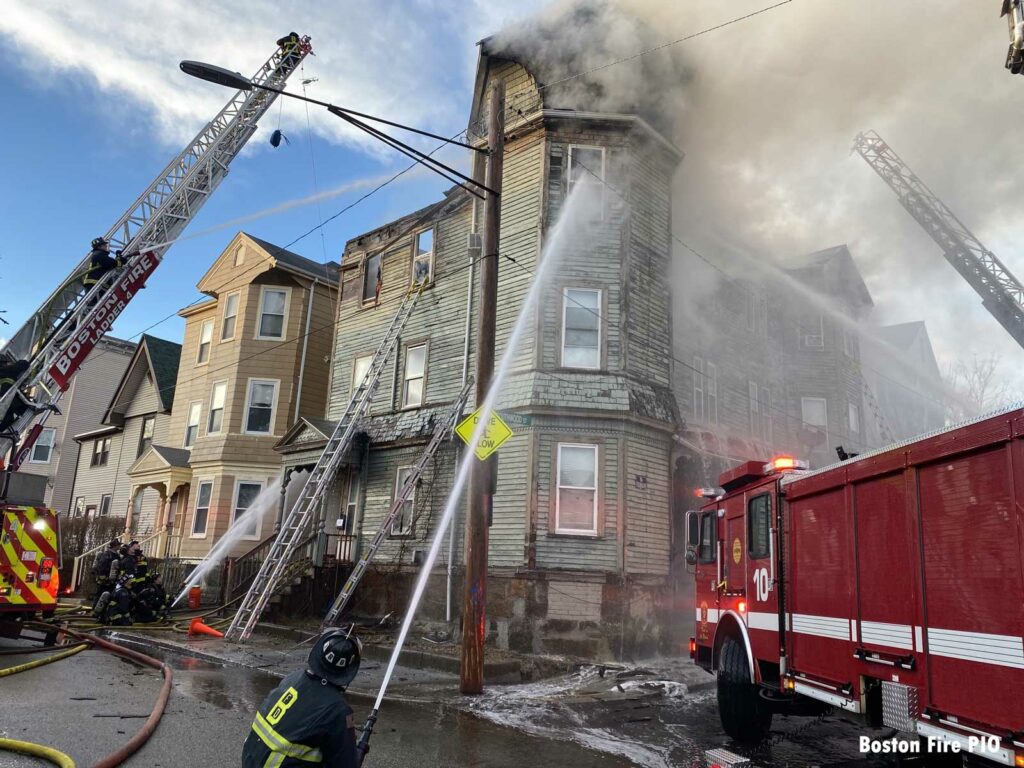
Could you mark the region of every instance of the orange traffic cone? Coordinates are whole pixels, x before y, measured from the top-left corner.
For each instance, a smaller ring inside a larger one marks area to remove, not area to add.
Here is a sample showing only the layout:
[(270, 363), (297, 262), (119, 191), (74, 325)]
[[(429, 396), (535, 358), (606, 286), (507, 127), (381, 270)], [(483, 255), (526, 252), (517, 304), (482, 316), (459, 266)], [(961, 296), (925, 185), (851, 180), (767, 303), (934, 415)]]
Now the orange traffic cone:
[(224, 637), (223, 633), (207, 625), (203, 622), (201, 617), (196, 617), (191, 620), (188, 631), (188, 636), (207, 635), (220, 638)]

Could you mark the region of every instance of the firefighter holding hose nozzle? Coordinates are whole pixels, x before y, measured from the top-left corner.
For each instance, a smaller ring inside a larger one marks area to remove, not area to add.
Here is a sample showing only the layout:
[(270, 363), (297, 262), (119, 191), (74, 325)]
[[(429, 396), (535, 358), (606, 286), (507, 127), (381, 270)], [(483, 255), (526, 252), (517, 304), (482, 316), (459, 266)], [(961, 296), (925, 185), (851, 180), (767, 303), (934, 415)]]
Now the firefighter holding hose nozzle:
[(259, 709), (243, 748), (242, 768), (262, 768), (269, 766), (292, 768), (318, 763), (328, 768), (358, 768), (353, 712), (343, 693), (359, 671), (362, 644), (349, 632), (336, 628), (326, 631), (317, 638), (308, 656), (305, 668), (291, 673), (266, 698)]

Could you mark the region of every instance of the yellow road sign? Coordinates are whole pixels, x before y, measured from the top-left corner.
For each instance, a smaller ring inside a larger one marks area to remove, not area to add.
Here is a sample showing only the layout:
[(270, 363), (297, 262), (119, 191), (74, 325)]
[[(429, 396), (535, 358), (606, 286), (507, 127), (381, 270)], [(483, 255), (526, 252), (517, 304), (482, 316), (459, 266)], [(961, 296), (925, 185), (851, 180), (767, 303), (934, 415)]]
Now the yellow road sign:
[[(496, 412), (492, 411), (487, 426), (476, 447), (475, 454), (480, 460), (485, 460), (510, 438), (514, 433)], [(456, 428), (455, 432), (468, 446), (471, 442), (472, 437), (480, 418), (480, 408), (462, 421)]]

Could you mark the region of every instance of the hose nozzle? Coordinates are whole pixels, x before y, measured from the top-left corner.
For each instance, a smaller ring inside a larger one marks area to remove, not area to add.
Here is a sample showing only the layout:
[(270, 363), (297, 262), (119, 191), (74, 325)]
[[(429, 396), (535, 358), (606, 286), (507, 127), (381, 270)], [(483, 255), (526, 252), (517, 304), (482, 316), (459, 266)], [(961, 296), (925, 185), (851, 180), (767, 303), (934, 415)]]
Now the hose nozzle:
[(363, 727), (360, 738), (356, 746), (357, 762), (357, 766), (362, 766), (365, 757), (369, 750), (369, 740), (372, 734), (378, 715), (378, 711), (375, 707), (370, 713)]

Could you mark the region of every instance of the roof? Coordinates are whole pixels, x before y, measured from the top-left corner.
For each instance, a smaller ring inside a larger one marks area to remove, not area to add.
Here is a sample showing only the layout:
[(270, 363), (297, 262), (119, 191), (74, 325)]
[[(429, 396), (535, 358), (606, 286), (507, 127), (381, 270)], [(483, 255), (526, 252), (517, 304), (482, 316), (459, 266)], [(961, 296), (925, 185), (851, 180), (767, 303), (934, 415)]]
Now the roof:
[(905, 323), (883, 326), (876, 329), (876, 335), (898, 349), (906, 351), (911, 347), (921, 332), (927, 333), (924, 321), (913, 321)]
[(153, 444), (150, 448), (171, 466), (180, 467), (189, 467), (190, 451), (186, 449), (175, 448)]
[(307, 450), (325, 443), (334, 432), (339, 422), (307, 417), (301, 417), (294, 423), (274, 446), (274, 450), (284, 453), (291, 453), (297, 450)]
[(156, 388), (163, 410), (170, 411), (173, 404), (182, 345), (153, 336), (143, 334), (140, 346), (144, 346), (147, 350)]
[(845, 243), (791, 259), (784, 270), (798, 278), (812, 272), (832, 277), (830, 288), (858, 299), (863, 306), (873, 306), (874, 302), (853, 257)]
[(269, 253), (278, 264), (312, 277), (330, 282), (337, 282), (340, 266), (337, 262), (331, 261), (324, 263), (316, 262), (300, 255), (256, 237), (248, 233), (243, 232), (243, 234)]
[(84, 432), (73, 435), (73, 439), (79, 443), (117, 433), (121, 431), (121, 427), (108, 425)]

